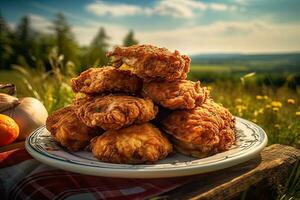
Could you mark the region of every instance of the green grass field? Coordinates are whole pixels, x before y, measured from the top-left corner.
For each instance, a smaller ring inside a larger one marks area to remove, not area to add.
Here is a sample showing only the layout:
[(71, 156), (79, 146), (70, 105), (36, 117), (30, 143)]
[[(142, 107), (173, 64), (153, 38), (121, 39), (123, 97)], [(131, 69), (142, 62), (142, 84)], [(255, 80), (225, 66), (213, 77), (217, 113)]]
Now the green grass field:
[(3, 83), (12, 83), (16, 85), (17, 87), (17, 95), (21, 97), (24, 96), (34, 96), (30, 89), (28, 88), (26, 84), (24, 84), (24, 76), (14, 71), (0, 71), (0, 82)]
[(213, 65), (193, 65), (190, 67), (190, 71), (194, 73), (214, 73), (220, 73), (241, 72), (245, 72), (245, 73), (249, 71), (249, 68), (245, 66), (241, 66), (237, 65), (238, 66), (224, 65), (215, 65), (211, 64)]
[(49, 113), (62, 107), (67, 105), (71, 102), (74, 97), (74, 94), (69, 84), (70, 79), (72, 75), (62, 73), (60, 69), (56, 68), (52, 70), (47, 72), (43, 70), (35, 70), (28, 68), (23, 68), (19, 67), (12, 71), (0, 71), (0, 83), (12, 83), (16, 86), (17, 90), (16, 96), (20, 97), (24, 97), (29, 96), (34, 97), (40, 100), (45, 106)]

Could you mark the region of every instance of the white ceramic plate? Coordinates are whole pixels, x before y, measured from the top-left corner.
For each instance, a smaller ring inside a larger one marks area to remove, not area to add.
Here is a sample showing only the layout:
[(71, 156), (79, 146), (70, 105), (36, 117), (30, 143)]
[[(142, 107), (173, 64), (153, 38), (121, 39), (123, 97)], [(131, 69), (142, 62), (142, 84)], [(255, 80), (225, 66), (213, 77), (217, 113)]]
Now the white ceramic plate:
[(182, 154), (177, 153), (155, 164), (132, 165), (124, 164), (114, 164), (102, 162), (95, 159), (90, 152), (83, 151), (77, 152), (71, 152), (60, 146), (54, 141), (50, 134), (44, 126), (34, 131), (26, 140), (26, 149), (36, 159), (48, 165), (65, 170), (89, 175), (113, 177), (132, 178), (152, 178), (173, 177), (190, 175), (204, 173), (221, 169), (227, 168), (246, 161), (257, 155), (267, 144), (267, 136), (263, 129), (253, 123), (241, 118), (236, 118), (237, 136), (237, 142), (230, 150), (205, 158), (199, 159), (182, 155)]

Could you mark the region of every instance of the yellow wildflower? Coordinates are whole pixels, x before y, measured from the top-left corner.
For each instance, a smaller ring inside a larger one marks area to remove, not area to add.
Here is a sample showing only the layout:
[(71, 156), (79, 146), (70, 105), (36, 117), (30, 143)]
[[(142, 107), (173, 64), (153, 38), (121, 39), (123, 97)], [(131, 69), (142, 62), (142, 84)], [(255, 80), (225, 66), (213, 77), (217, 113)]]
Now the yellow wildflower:
[(259, 110), (255, 110), (254, 112), (254, 116), (257, 116), (259, 114), (263, 114), (264, 112), (264, 108), (260, 108)]
[(266, 100), (270, 97), (267, 96), (265, 95), (262, 97)]
[(247, 109), (247, 107), (243, 105), (236, 105), (236, 110), (237, 108), (238, 112), (242, 112), (242, 111)]
[(266, 107), (267, 108), (271, 108), (271, 105), (267, 104)]
[(275, 112), (278, 112), (279, 110), (279, 108), (278, 107), (274, 107), (272, 110)]
[(257, 119), (253, 119), (251, 120), (255, 123), (257, 123)]
[(294, 114), (297, 114), (295, 115), (300, 117), (300, 111), (298, 111)]
[(248, 108), (247, 107), (243, 105), (236, 105), (236, 109), (237, 108), (244, 110)]
[(212, 90), (212, 86), (207, 86), (207, 88), (210, 92)]
[(242, 101), (242, 99), (241, 98), (237, 98), (236, 100), (235, 98), (236, 103), (241, 103)]
[(255, 109), (254, 114), (255, 117), (256, 115), (257, 117), (258, 113)]
[(259, 114), (263, 114), (264, 112), (264, 108), (260, 108), (258, 111)]
[(278, 101), (272, 101), (271, 103), (272, 107), (278, 107), (278, 108), (282, 107), (282, 103)]
[(295, 104), (295, 100), (293, 99), (288, 99), (287, 102), (289, 104)]
[(259, 95), (258, 96), (257, 94), (256, 99), (259, 100), (263, 99), (263, 96)]
[(279, 124), (275, 124), (274, 127), (279, 129), (281, 126)]

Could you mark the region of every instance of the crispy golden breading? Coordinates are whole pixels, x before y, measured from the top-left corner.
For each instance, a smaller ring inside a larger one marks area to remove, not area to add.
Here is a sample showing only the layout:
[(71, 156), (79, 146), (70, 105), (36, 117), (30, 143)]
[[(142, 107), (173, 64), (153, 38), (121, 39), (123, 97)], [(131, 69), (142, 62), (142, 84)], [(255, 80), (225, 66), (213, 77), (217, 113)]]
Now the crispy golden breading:
[(79, 150), (87, 146), (92, 138), (99, 134), (103, 131), (98, 129), (88, 127), (78, 119), (74, 111), (72, 106), (69, 106), (58, 110), (54, 112), (48, 117), (46, 122), (46, 126), (55, 140), (63, 146), (70, 150), (75, 151)]
[(209, 91), (205, 87), (201, 87), (199, 82), (194, 82), (187, 80), (180, 80), (182, 81), (168, 82), (167, 81), (161, 82), (152, 82), (144, 84), (142, 93), (144, 97), (149, 97), (156, 103), (166, 108), (174, 110), (179, 109), (192, 109), (197, 106), (200, 106), (206, 100), (209, 95)]
[(223, 106), (219, 104), (214, 102), (212, 98), (208, 98), (204, 104), (201, 106), (204, 108), (210, 111), (210, 112), (216, 114), (214, 115), (219, 115), (224, 121), (226, 125), (233, 129), (235, 129), (235, 119), (229, 111), (229, 110), (224, 107)]
[(142, 85), (142, 80), (133, 74), (129, 71), (125, 71), (112, 67), (103, 67), (101, 68), (91, 68), (81, 73), (78, 77), (71, 79), (71, 85), (74, 92), (80, 92), (92, 95), (99, 94), (107, 92), (121, 92), (133, 94), (136, 94), (140, 92)]
[(100, 127), (105, 130), (112, 129), (119, 129), (125, 126), (128, 126), (134, 123), (143, 123), (152, 120), (155, 116), (157, 112), (157, 107), (153, 103), (151, 99), (144, 99), (136, 97), (131, 96), (115, 95), (106, 95), (108, 96), (92, 97), (88, 97), (81, 99), (76, 100), (73, 104), (77, 106), (76, 112), (77, 116), (87, 125), (91, 127)]
[(167, 138), (160, 132), (160, 130), (153, 125), (149, 123), (143, 123), (145, 124), (134, 125), (118, 130), (109, 130), (99, 137), (93, 138), (90, 146), (93, 154), (96, 158), (102, 161), (114, 163), (124, 163), (133, 164), (148, 163), (152, 163), (165, 158), (168, 154), (172, 152), (172, 146), (169, 142)]
[(209, 98), (205, 103), (191, 110), (185, 110), (175, 111), (165, 118), (162, 123), (164, 128), (167, 133), (171, 134), (174, 138), (175, 145), (176, 149), (185, 154), (191, 155), (197, 157), (201, 157), (210, 155), (219, 152), (227, 150), (234, 144), (235, 140), (235, 134), (234, 130), (235, 124), (235, 120), (234, 118), (227, 109), (214, 102)]
[(140, 77), (144, 79), (144, 81), (148, 82), (152, 80), (165, 80), (169, 81), (180, 80), (184, 80), (186, 77), (189, 70), (190, 58), (185, 55), (180, 55), (179, 51), (172, 52), (165, 48), (161, 48), (151, 45), (135, 45), (128, 47), (117, 47), (106, 55), (111, 58), (112, 65), (116, 67), (120, 67), (124, 64), (128, 68), (135, 74)]
[(174, 145), (176, 150), (181, 153), (186, 155), (195, 157), (200, 158), (206, 157), (217, 153), (220, 152), (228, 150), (234, 143), (235, 141), (235, 134), (233, 129), (229, 128), (225, 129), (223, 129), (219, 134), (219, 143), (214, 146), (209, 145), (195, 144), (179, 140), (174, 137), (171, 138), (172, 142)]

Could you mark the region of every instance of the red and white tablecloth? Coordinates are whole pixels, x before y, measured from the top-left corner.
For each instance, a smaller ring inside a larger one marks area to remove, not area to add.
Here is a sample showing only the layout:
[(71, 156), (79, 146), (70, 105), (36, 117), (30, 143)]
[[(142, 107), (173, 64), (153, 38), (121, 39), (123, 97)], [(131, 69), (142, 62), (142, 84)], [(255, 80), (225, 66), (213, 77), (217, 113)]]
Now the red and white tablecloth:
[(145, 199), (164, 193), (180, 186), (189, 181), (192, 177), (169, 178), (159, 179), (131, 179), (115, 178), (91, 176), (74, 173), (54, 168), (43, 164), (32, 158), (25, 149), (18, 149), (16, 150), (0, 153), (0, 199), (7, 199), (11, 200), (18, 199), (38, 200), (49, 199), (53, 200), (66, 199), (78, 200), (89, 199), (120, 199), (124, 200), (139, 199)]

